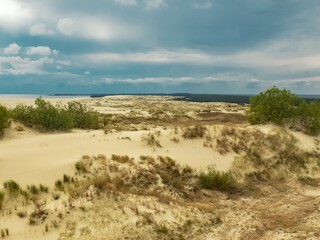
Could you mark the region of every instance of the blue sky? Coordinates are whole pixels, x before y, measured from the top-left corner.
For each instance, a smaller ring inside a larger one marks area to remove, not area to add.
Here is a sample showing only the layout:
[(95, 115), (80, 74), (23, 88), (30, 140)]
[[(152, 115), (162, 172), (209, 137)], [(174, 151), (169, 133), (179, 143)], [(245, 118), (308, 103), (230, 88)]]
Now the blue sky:
[(14, 0), (0, 0), (0, 93), (171, 93), (178, 92), (201, 93), (253, 94), (274, 85), (290, 89), (298, 93), (313, 94), (320, 94), (320, 0), (156, 0)]

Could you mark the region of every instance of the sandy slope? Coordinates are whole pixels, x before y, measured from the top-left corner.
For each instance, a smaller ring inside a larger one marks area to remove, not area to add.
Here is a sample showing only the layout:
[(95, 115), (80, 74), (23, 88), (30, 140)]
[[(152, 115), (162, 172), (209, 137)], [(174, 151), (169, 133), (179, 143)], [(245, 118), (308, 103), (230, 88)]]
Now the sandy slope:
[[(23, 185), (42, 183), (52, 185), (56, 179), (60, 178), (64, 174), (70, 174), (74, 172), (73, 164), (80, 159), (82, 155), (91, 155), (104, 154), (109, 157), (111, 154), (128, 155), (135, 158), (138, 162), (140, 155), (165, 156), (169, 156), (174, 159), (182, 165), (186, 164), (198, 169), (203, 168), (211, 164), (215, 164), (219, 170), (226, 170), (229, 166), (233, 158), (233, 154), (222, 157), (211, 149), (203, 147), (203, 140), (184, 140), (177, 144), (170, 141), (170, 130), (164, 130), (159, 138), (163, 148), (154, 148), (146, 145), (141, 139), (142, 135), (150, 131), (141, 131), (114, 133), (106, 135), (102, 130), (88, 131), (75, 130), (69, 133), (42, 134), (34, 132), (18, 133), (12, 128), (6, 139), (1, 140), (0, 147), (0, 184), (8, 179), (12, 179)], [(121, 138), (130, 138), (130, 140)]]

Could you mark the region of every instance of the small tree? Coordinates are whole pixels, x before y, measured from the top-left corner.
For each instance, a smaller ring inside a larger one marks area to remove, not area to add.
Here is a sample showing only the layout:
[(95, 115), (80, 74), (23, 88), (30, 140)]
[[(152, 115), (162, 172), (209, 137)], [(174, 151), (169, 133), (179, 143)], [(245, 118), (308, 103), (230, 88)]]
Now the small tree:
[(289, 125), (295, 129), (302, 130), (306, 133), (312, 135), (318, 135), (320, 132), (320, 105), (318, 101), (314, 101), (308, 104), (305, 100), (299, 97), (294, 93), (286, 89), (281, 90), (275, 86), (262, 92), (261, 92), (256, 96), (250, 98), (250, 107), (248, 113), (248, 121), (252, 124), (263, 124), (271, 122), (280, 125)]
[(272, 88), (265, 91), (261, 92), (256, 96), (250, 98), (250, 108), (248, 114), (248, 120), (251, 124), (255, 124), (272, 122), (279, 125), (283, 125), (284, 124), (283, 120), (291, 118), (296, 114), (297, 108), (304, 100), (299, 97), (293, 93), (289, 90), (285, 89), (281, 90), (274, 86)]

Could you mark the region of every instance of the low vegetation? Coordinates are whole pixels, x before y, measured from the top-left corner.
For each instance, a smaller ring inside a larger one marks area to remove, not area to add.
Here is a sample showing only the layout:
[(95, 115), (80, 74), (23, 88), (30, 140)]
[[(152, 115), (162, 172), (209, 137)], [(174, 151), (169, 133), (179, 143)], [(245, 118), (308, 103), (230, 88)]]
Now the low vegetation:
[(116, 161), (120, 163), (133, 163), (133, 159), (126, 155), (122, 156), (113, 154), (111, 157), (111, 160)]
[(3, 205), (4, 199), (4, 193), (2, 192), (0, 192), (0, 210), (1, 210)]
[(18, 195), (21, 189), (20, 185), (14, 181), (12, 180), (8, 180), (10, 181), (7, 181), (3, 183), (3, 187), (8, 191), (10, 196)]
[(236, 180), (235, 178), (230, 171), (228, 172), (220, 172), (215, 170), (214, 167), (208, 167), (208, 168), (207, 172), (202, 172), (199, 177), (199, 182), (202, 187), (209, 189), (213, 189), (223, 191), (228, 191), (228, 192), (232, 191), (236, 189)]
[(74, 126), (75, 128), (88, 129), (98, 129), (99, 127), (99, 114), (86, 106), (78, 102), (69, 102), (67, 107), (67, 111), (71, 116), (73, 120)]
[(318, 135), (320, 132), (320, 104), (316, 99), (310, 103), (293, 93), (289, 90), (285, 89), (281, 90), (274, 86), (274, 87), (265, 91), (261, 92), (256, 96), (250, 98), (250, 108), (248, 112), (248, 121), (252, 124), (258, 124), (273, 123), (279, 125), (286, 125), (295, 129), (304, 131), (306, 133), (312, 135)]
[(182, 136), (183, 138), (188, 139), (203, 138), (206, 132), (207, 128), (204, 126), (198, 124), (193, 127), (189, 127), (185, 128), (183, 133)]
[(145, 144), (149, 145), (148, 146), (161, 148), (162, 146), (159, 140), (157, 139), (156, 134), (152, 133), (148, 133), (148, 134), (142, 136), (142, 141), (147, 143)]
[(9, 113), (5, 106), (0, 105), (0, 138), (3, 135), (4, 131), (4, 129), (8, 127), (9, 125)]
[(49, 102), (41, 98), (37, 98), (35, 102), (36, 107), (28, 106), (21, 104), (17, 105), (12, 111), (12, 117), (28, 126), (34, 127), (44, 131), (65, 131), (74, 128), (93, 129), (97, 129), (99, 126), (99, 116), (97, 112), (93, 111), (86, 106), (80, 103), (76, 102), (71, 102), (66, 106), (60, 105), (62, 104), (53, 105)]

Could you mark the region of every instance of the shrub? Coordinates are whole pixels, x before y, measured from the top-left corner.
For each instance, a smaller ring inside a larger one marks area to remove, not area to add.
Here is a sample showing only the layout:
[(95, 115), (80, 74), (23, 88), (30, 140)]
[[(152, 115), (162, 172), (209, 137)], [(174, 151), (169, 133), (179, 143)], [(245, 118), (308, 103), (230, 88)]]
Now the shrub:
[(202, 187), (210, 189), (216, 189), (222, 191), (231, 191), (235, 189), (236, 185), (236, 180), (233, 176), (231, 172), (222, 172), (216, 171), (213, 167), (209, 167), (207, 173), (201, 173), (199, 177), (199, 182)]
[(248, 121), (252, 124), (263, 124), (271, 122), (279, 125), (292, 124), (292, 127), (298, 130), (302, 130), (306, 133), (312, 135), (318, 135), (320, 132), (320, 104), (316, 100), (308, 104), (306, 101), (290, 91), (285, 89), (281, 90), (274, 86), (274, 87), (265, 91), (261, 92), (256, 96), (250, 98), (250, 108), (248, 112)]
[(85, 129), (97, 129), (99, 126), (99, 114), (96, 112), (91, 110), (86, 106), (78, 102), (74, 102), (68, 103), (67, 107), (58, 104), (54, 106), (50, 102), (46, 101), (41, 98), (35, 100), (36, 107), (28, 106), (21, 104), (16, 106), (12, 111), (12, 117), (15, 119), (20, 121), (29, 126), (38, 128), (38, 129), (46, 131), (54, 131), (58, 130), (62, 131), (69, 130), (75, 127)]
[(250, 98), (250, 106), (248, 118), (248, 121), (253, 124), (265, 123), (272, 122), (276, 124), (282, 125), (284, 119), (292, 118), (295, 114), (294, 111), (295, 107), (299, 105), (303, 101), (298, 96), (290, 91), (285, 89), (281, 90), (274, 86), (274, 87), (265, 91), (261, 92), (256, 96)]
[(71, 115), (74, 121), (74, 127), (84, 129), (95, 129), (99, 128), (99, 115), (97, 112), (90, 109), (85, 105), (82, 104), (78, 102), (69, 102), (68, 105), (67, 110)]
[(299, 126), (301, 126), (302, 130), (308, 134), (313, 135), (318, 135), (320, 132), (320, 106), (319, 102), (315, 101), (314, 101), (308, 104), (305, 101), (300, 104), (298, 111), (298, 118), (294, 121), (294, 125)]
[(26, 124), (27, 125), (35, 127), (45, 131), (66, 130), (72, 129), (74, 125), (72, 116), (65, 108), (60, 105), (53, 106), (50, 102), (46, 101), (41, 98), (35, 99), (36, 108), (31, 106), (19, 105), (14, 109), (12, 111), (12, 117)]
[(0, 138), (3, 135), (4, 131), (5, 128), (9, 126), (9, 120), (8, 122), (9, 114), (8, 110), (4, 106), (0, 105)]

